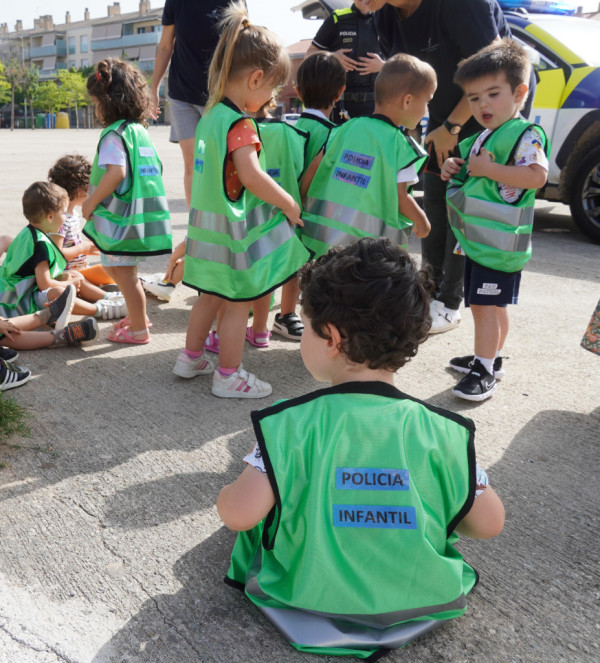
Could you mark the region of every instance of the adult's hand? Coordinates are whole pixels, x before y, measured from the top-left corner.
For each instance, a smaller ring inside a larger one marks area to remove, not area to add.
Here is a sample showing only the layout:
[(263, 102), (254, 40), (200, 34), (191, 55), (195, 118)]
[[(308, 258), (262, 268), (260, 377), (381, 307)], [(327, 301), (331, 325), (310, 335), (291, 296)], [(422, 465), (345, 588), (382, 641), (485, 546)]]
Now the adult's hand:
[(425, 144), (428, 145), (433, 142), (433, 148), (435, 152), (439, 168), (441, 169), (444, 163), (452, 154), (458, 142), (458, 137), (449, 133), (443, 125), (428, 133), (425, 139)]
[(161, 113), (159, 106), (159, 96), (158, 91), (151, 90), (150, 95), (150, 104), (149, 111), (151, 116), (154, 120), (158, 119), (158, 118)]
[(380, 71), (384, 63), (384, 61), (378, 54), (369, 52), (366, 56), (360, 56), (358, 65), (356, 66), (356, 70), (360, 72), (360, 75), (365, 75), (377, 73)]
[(352, 71), (358, 69), (359, 63), (346, 55), (346, 53), (352, 52), (352, 49), (340, 49), (333, 52), (334, 55), (339, 61), (342, 65), (345, 71)]

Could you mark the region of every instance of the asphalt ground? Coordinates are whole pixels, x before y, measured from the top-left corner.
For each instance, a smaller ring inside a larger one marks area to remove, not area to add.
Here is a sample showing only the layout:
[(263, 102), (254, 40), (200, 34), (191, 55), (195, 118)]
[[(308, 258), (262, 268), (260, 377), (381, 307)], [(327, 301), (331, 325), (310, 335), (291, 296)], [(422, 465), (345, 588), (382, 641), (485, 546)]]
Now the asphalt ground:
[[(188, 314), (196, 293), (180, 286), (169, 304), (148, 297), (152, 342), (146, 346), (115, 345), (105, 340), (110, 323), (100, 322), (100, 339), (79, 348), (48, 349), (21, 354), (34, 376), (28, 384), (8, 393), (30, 412), (31, 438), (13, 438), (10, 446), (0, 446), (0, 460), (8, 465), (0, 471), (0, 663), (157, 663), (318, 661), (316, 657), (295, 652), (240, 593), (222, 584), (235, 535), (222, 526), (214, 506), (218, 491), (243, 469), (241, 459), (254, 444), (249, 413), (278, 399), (302, 394), (318, 387), (301, 363), (298, 344), (273, 336), (269, 349), (245, 348), (245, 366), (273, 384), (273, 396), (258, 402), (217, 399), (210, 394), (211, 377), (184, 381), (171, 373), (177, 353), (183, 347)], [(599, 519), (600, 358), (579, 348), (579, 342), (600, 294), (600, 250), (575, 230), (565, 206), (538, 203), (533, 258), (524, 272), (519, 305), (511, 308), (512, 327), (506, 348), (506, 375), (493, 398), (479, 405), (456, 399), (450, 392), (458, 377), (445, 367), (449, 358), (472, 352), (472, 318), (467, 310), (458, 329), (429, 338), (413, 361), (397, 373), (396, 386), (412, 395), (475, 419), (477, 456), (507, 507), (505, 532), (492, 541), (461, 540), (459, 548), (482, 577), (470, 597), (468, 613), (384, 659), (406, 663), (473, 662), (599, 662)], [(60, 155), (77, 150), (92, 159), (99, 133), (93, 130), (1, 131), (0, 138), (2, 220), (0, 234), (17, 234), (25, 222), (21, 212), (21, 193), (33, 180), (42, 179)], [(168, 130), (159, 126), (150, 130), (164, 164), (164, 177), (171, 208), (175, 243), (184, 238), (187, 224), (179, 147), (168, 142)], [(166, 258), (149, 259), (140, 272), (162, 271)]]

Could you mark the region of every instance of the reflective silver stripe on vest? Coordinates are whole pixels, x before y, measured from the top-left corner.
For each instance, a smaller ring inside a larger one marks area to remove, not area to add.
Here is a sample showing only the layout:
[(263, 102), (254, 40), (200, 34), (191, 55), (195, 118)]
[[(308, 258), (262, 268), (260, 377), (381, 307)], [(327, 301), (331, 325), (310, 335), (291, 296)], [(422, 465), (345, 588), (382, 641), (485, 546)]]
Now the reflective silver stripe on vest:
[[(389, 238), (391, 242), (398, 244), (406, 244), (408, 240), (408, 234), (406, 230), (393, 228), (385, 223), (382, 219), (336, 203), (320, 199), (308, 198), (305, 207), (307, 212), (353, 227), (365, 234), (375, 237)], [(357, 241), (357, 236), (351, 234), (347, 236), (343, 231), (323, 226), (314, 222), (306, 222), (302, 233), (327, 244), (345, 246)], [(311, 225), (311, 230), (307, 232), (307, 225)], [(321, 230), (314, 227), (318, 225)]]
[(256, 606), (282, 633), (292, 643), (304, 646), (351, 649), (365, 649), (376, 648), (397, 649), (439, 626), (447, 620), (426, 620), (401, 624), (385, 629), (345, 623), (340, 618), (324, 618), (299, 610)]
[(226, 247), (214, 243), (202, 242), (188, 238), (186, 245), (186, 256), (197, 259), (220, 263), (228, 266), (232, 269), (242, 271), (248, 269), (274, 251), (295, 235), (288, 223), (282, 221), (265, 236), (250, 244), (246, 250), (241, 252), (235, 252)]
[[(454, 207), (454, 204), (466, 214), (475, 216), (474, 209), (479, 217), (509, 224), (515, 227), (522, 225), (531, 225), (533, 221), (533, 207), (523, 208), (513, 208), (501, 204), (488, 202), (465, 197), (462, 191), (454, 193), (449, 193), (448, 198), (453, 204), (448, 206), (448, 213), (450, 224), (464, 235), (467, 241), (472, 241), (496, 249), (509, 252), (524, 252), (529, 249), (531, 242), (531, 236), (529, 232), (522, 234), (500, 231), (470, 223), (466, 223)], [(495, 205), (505, 211), (504, 218), (499, 219), (491, 213)], [(478, 204), (471, 205), (472, 200)]]
[(30, 313), (29, 312), (33, 298), (33, 292), (36, 285), (36, 277), (32, 276), (17, 282), (13, 290), (8, 290), (0, 293), (0, 305), (15, 306), (15, 315)]
[(471, 197), (467, 197), (462, 189), (458, 189), (451, 187), (448, 191), (447, 197), (451, 200), (453, 205), (467, 215), (479, 218), (482, 218), (516, 227), (527, 225), (531, 225), (533, 222), (534, 211), (533, 207), (519, 207), (508, 204), (493, 202)]
[(217, 213), (203, 211), (193, 208), (190, 210), (189, 223), (192, 227), (215, 232), (226, 235), (237, 241), (246, 239), (250, 231), (271, 219), (276, 208), (261, 205), (248, 212), (245, 220), (236, 221), (232, 221), (225, 215)]
[[(325, 619), (338, 619), (380, 629), (388, 626), (438, 613), (465, 609), (467, 604), (466, 597), (463, 593), (456, 599), (445, 604), (442, 604), (375, 614), (336, 614), (314, 611), (305, 611)], [(268, 601), (271, 597), (264, 593), (258, 584), (253, 567), (248, 574), (245, 588), (247, 593), (263, 601)]]
[(168, 220), (163, 220), (122, 226), (111, 221), (105, 218), (94, 214), (93, 219), (96, 230), (98, 233), (111, 238), (116, 241), (133, 240), (140, 240), (144, 238), (162, 236), (169, 233), (169, 224)]
[[(159, 196), (148, 198), (141, 198), (128, 202), (119, 199), (111, 195), (104, 199), (101, 204), (108, 211), (117, 216), (125, 218), (140, 214), (146, 214), (165, 211), (168, 212), (168, 202), (166, 196)], [(90, 195), (91, 195), (96, 187), (90, 187)]]

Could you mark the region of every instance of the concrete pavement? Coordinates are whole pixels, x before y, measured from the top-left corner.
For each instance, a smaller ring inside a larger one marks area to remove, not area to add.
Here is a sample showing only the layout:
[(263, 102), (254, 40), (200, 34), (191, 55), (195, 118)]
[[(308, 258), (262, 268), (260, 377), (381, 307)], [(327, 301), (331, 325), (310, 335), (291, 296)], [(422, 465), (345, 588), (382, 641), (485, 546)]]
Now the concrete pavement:
[[(100, 323), (102, 338), (79, 349), (63, 348), (21, 354), (35, 378), (9, 395), (30, 410), (33, 436), (0, 448), (0, 457), (9, 467), (0, 471), (0, 663), (155, 663), (323, 661), (294, 651), (240, 594), (222, 583), (234, 535), (223, 528), (213, 505), (219, 490), (242, 470), (241, 458), (254, 444), (249, 411), (317, 387), (302, 365), (297, 344), (274, 336), (268, 350), (246, 347), (244, 365), (274, 385), (273, 397), (254, 402), (217, 399), (210, 394), (210, 378), (178, 379), (170, 370), (183, 343), (188, 315), (195, 293), (180, 286), (169, 305), (148, 297), (153, 339), (149, 346), (116, 346), (105, 340), (110, 323)], [(406, 663), (473, 662), (575, 663), (600, 661), (598, 605), (599, 527), (600, 358), (580, 349), (579, 342), (600, 292), (600, 249), (574, 230), (566, 207), (539, 203), (533, 257), (524, 274), (519, 306), (511, 308), (512, 328), (507, 346), (506, 375), (493, 399), (476, 406), (450, 395), (457, 377), (444, 367), (451, 356), (472, 352), (472, 321), (468, 310), (457, 330), (429, 338), (415, 359), (397, 373), (397, 387), (415, 396), (475, 419), (477, 454), (508, 509), (505, 532), (492, 542), (461, 540), (460, 549), (482, 576), (470, 598), (468, 614), (384, 659)], [(2, 220), (0, 233), (16, 234), (24, 224), (20, 203), (23, 190), (36, 179), (44, 179), (55, 158), (76, 150), (92, 158), (100, 132), (89, 130), (1, 131), (0, 138)], [(165, 182), (172, 212), (175, 242), (185, 237), (186, 218), (179, 147), (168, 143), (167, 129), (160, 127), (150, 129), (163, 162)], [(162, 271), (165, 258), (151, 258), (140, 272)]]

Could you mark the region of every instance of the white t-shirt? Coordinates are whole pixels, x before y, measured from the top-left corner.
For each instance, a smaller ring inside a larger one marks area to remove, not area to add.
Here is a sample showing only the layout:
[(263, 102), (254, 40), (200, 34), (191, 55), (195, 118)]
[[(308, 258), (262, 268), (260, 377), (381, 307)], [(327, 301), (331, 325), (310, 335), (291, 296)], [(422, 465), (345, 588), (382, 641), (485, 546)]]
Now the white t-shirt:
[(122, 141), (116, 133), (111, 132), (102, 139), (99, 149), (98, 165), (104, 168), (108, 165), (115, 165), (124, 167), (126, 171), (126, 176), (116, 189), (116, 194), (121, 194), (125, 192), (130, 188), (131, 176), (128, 157), (125, 147)]

